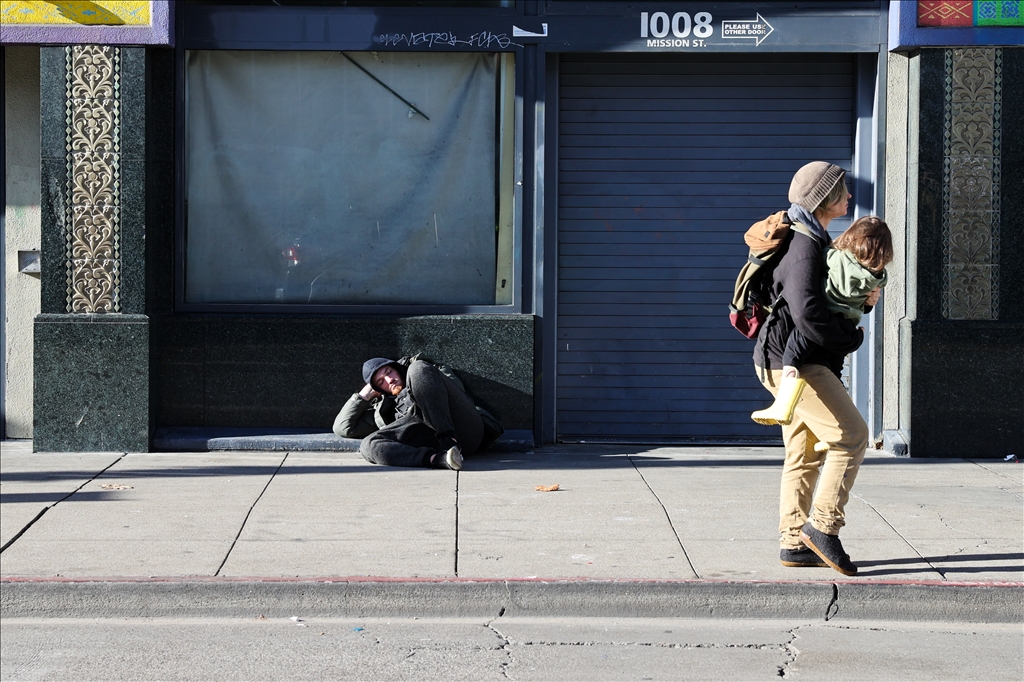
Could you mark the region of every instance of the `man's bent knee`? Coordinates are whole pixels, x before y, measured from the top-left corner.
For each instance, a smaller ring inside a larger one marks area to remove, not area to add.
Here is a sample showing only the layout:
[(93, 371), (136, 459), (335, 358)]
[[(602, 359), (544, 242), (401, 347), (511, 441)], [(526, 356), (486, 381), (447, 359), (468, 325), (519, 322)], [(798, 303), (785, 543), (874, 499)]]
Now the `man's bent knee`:
[(411, 363), (406, 370), (407, 380), (411, 382), (420, 377), (427, 375), (435, 375), (439, 374), (437, 368), (433, 365), (427, 362), (420, 360), (416, 360)]
[(378, 437), (379, 431), (362, 439), (360, 443), (359, 451), (362, 457), (367, 461), (374, 464), (380, 464), (376, 456), (376, 445), (382, 440)]

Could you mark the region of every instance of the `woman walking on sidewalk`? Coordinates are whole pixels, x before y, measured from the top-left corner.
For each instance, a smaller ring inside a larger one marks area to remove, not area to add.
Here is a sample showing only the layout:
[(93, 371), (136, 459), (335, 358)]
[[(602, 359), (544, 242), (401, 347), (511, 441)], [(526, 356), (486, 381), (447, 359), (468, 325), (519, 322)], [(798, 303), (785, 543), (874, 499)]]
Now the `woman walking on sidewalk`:
[[(837, 534), (845, 523), (845, 506), (867, 447), (868, 429), (840, 379), (845, 356), (861, 346), (864, 331), (845, 326), (828, 308), (821, 283), (825, 274), (823, 252), (831, 241), (826, 230), (831, 220), (846, 215), (850, 197), (845, 184), (845, 171), (832, 164), (819, 161), (805, 165), (794, 175), (789, 192), (789, 218), (806, 226), (810, 235), (792, 229), (777, 255), (778, 263), (773, 273), (772, 300), (777, 301), (770, 321), (762, 328), (755, 347), (754, 360), (759, 378), (772, 395), (777, 395), (782, 384), (783, 357), (790, 333), (795, 329), (816, 346), (805, 359), (801, 375), (806, 384), (790, 422), (781, 426), (786, 453), (780, 488), (780, 560), (784, 566), (830, 566), (844, 575), (855, 575), (858, 570), (844, 550)], [(869, 307), (877, 303), (877, 294), (867, 301)]]

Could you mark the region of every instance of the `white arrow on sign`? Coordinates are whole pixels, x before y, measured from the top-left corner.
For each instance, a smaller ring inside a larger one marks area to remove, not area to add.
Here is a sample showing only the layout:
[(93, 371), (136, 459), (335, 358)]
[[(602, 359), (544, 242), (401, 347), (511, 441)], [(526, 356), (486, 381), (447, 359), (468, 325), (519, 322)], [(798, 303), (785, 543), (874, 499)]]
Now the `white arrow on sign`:
[(759, 46), (764, 39), (773, 32), (773, 28), (758, 12), (755, 20), (722, 21), (722, 38), (751, 38), (756, 40), (756, 46)]
[(534, 32), (523, 29), (513, 24), (513, 37), (544, 37), (548, 36), (548, 23), (541, 23), (542, 32)]

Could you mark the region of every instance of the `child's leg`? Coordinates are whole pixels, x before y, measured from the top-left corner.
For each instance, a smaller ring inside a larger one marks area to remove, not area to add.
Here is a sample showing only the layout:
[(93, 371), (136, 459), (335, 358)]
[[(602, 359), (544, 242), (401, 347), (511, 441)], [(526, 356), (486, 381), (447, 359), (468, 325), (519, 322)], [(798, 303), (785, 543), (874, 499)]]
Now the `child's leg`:
[[(800, 371), (797, 367), (787, 365), (783, 367), (780, 381), (786, 382), (787, 378), (791, 380), (796, 379), (803, 381)], [(823, 441), (819, 441), (814, 444), (813, 448), (816, 453), (826, 453), (829, 449), (829, 444)], [(760, 417), (767, 410), (756, 412)], [(783, 418), (790, 416), (783, 412)], [(787, 422), (778, 422), (782, 424)]]

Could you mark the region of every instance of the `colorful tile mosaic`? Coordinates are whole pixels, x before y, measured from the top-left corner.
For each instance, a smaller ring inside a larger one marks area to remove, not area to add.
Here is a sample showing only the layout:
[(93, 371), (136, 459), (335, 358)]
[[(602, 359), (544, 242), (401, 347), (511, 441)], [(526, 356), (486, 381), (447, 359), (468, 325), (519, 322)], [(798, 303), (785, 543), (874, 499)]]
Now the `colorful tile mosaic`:
[(969, 27), (973, 25), (973, 0), (918, 0), (918, 27)]
[(917, 26), (922, 27), (1015, 27), (1024, 26), (1024, 1), (1018, 0), (919, 0), (917, 4)]
[(1014, 0), (974, 0), (974, 25), (979, 27), (986, 26), (1024, 26), (1024, 1)]
[(67, 0), (0, 0), (0, 42), (6, 45), (20, 44), (31, 45), (174, 45), (173, 19), (175, 6), (185, 4), (174, 0)]
[(152, 18), (151, 0), (97, 0), (93, 2), (62, 2), (31, 0), (4, 0), (0, 18), (0, 23), (7, 25), (61, 25), (116, 26), (124, 25), (149, 26)]

